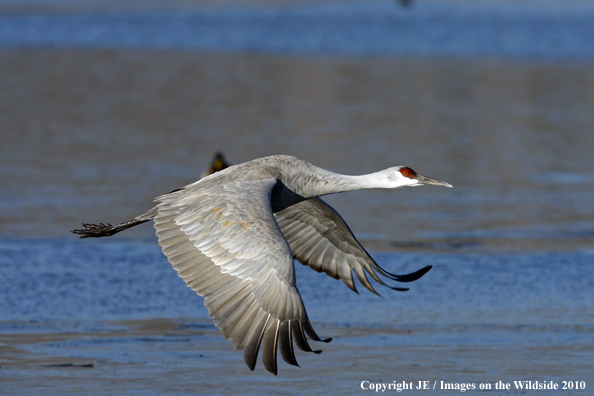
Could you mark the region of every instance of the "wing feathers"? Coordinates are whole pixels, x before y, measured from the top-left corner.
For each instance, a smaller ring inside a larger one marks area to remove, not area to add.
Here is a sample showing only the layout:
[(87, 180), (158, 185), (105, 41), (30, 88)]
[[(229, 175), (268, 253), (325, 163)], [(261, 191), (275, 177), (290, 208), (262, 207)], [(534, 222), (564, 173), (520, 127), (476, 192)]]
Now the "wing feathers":
[(352, 272), (352, 268), (356, 266), (356, 260), (351, 256), (347, 256), (347, 262), (348, 266), (344, 265), (338, 265), (337, 268), (339, 278), (342, 279), (346, 286), (355, 292), (358, 293), (353, 280)]
[(292, 326), (292, 334), (296, 344), (300, 350), (307, 352), (312, 352), (318, 354), (323, 351), (317, 350), (318, 351), (312, 350), (305, 336), (301, 322), (297, 322), (295, 326)]
[(305, 332), (312, 340), (322, 342), (329, 343), (332, 339), (333, 338), (321, 339), (314, 330), (309, 321), (310, 320), (307, 320), (303, 322), (302, 326), (305, 331)]
[[(163, 251), (180, 277), (195, 291), (205, 299), (204, 303), (224, 337), (230, 339), (236, 351), (243, 349), (244, 359), (250, 370), (255, 368), (259, 350), (262, 345), (262, 360), (265, 368), (276, 375), (277, 369), (277, 349), (287, 363), (297, 365), (292, 344), (294, 339), (300, 350), (312, 351), (304, 334), (315, 340), (320, 340), (308, 320), (299, 294), (295, 286), (293, 262), (290, 250), (275, 221), (269, 202), (270, 192), (276, 181), (259, 181), (269, 190), (258, 190), (257, 182), (249, 194), (249, 208), (242, 208), (240, 202), (234, 200), (238, 193), (233, 190), (237, 185), (218, 186), (210, 191), (203, 182), (198, 190), (192, 186), (158, 198), (157, 214), (154, 219), (157, 236)], [(311, 252), (317, 255), (324, 255), (326, 248), (322, 245)]]
[(353, 270), (359, 280), (363, 285), (366, 288), (373, 293), (377, 295), (380, 295), (377, 292), (369, 282), (364, 270), (362, 266), (358, 266), (358, 267), (353, 268)]
[(248, 337), (248, 341), (244, 347), (244, 361), (252, 371), (255, 367), (258, 353), (264, 332), (270, 316), (269, 314), (262, 310), (254, 320), (251, 332)]
[(165, 248), (173, 246), (187, 241), (187, 236), (183, 234), (180, 234), (175, 237), (171, 238), (163, 238), (163, 239), (162, 243), (160, 238), (159, 243), (163, 249), (164, 248)]
[(249, 285), (239, 291), (235, 290), (243, 286), (242, 284), (229, 286), (233, 282), (230, 282), (219, 289), (223, 289), (228, 286), (228, 290), (221, 291), (217, 290), (208, 294), (205, 294), (205, 298), (209, 298), (209, 302), (212, 301), (207, 307), (209, 308), (209, 315), (215, 318), (215, 323), (217, 327), (221, 327), (219, 324), (245, 300), (252, 292)]
[(348, 226), (336, 211), (319, 198), (314, 198), (294, 204), (274, 214), (282, 232), (289, 244), (294, 258), (318, 272), (323, 272), (336, 279), (340, 278), (352, 290), (357, 292), (353, 279), (353, 271), (364, 286), (373, 293), (378, 294), (367, 280), (366, 270), (375, 281), (393, 289), (402, 291), (407, 290), (386, 285), (379, 277), (375, 270), (381, 275), (393, 280), (401, 282), (407, 282), (415, 280), (424, 275), (431, 267), (426, 267), (414, 273), (406, 275), (394, 275), (384, 270), (371, 258), (352, 233)]
[(297, 362), (295, 357), (294, 352), (291, 326), (292, 328), (292, 320), (287, 320), (281, 324), (279, 331), (279, 347), (281, 356), (286, 363), (296, 366), (299, 366)]
[[(161, 244), (163, 253), (168, 257), (172, 257), (176, 255), (182, 254), (188, 251), (195, 251), (196, 249), (194, 245), (188, 241), (187, 237), (182, 239), (176, 243), (172, 244), (168, 244), (164, 247), (165, 246)], [(168, 243), (169, 241), (165, 242), (165, 239), (163, 243)], [(159, 230), (156, 234), (158, 235)]]
[[(254, 298), (248, 298), (245, 305), (242, 309), (246, 309), (235, 322), (235, 317), (228, 317), (229, 324), (226, 324), (228, 329), (228, 334), (227, 338), (232, 340), (232, 343), (236, 350), (239, 350), (243, 348), (245, 344), (245, 340), (251, 326), (255, 318), (261, 309), (261, 308)], [(236, 311), (242, 313), (241, 308)], [(251, 302), (251, 304), (247, 304), (247, 302)]]
[(200, 256), (201, 255), (199, 251), (195, 249), (192, 249), (185, 252), (176, 254), (175, 255), (171, 255), (169, 260), (172, 265), (178, 265), (179, 268), (182, 264), (190, 263), (194, 262), (192, 260)]
[(276, 361), (277, 353), (276, 354), (279, 328), (280, 322), (278, 319), (274, 319), (268, 325), (263, 337), (262, 354), (262, 358), (264, 366), (267, 370), (277, 376), (277, 359)]

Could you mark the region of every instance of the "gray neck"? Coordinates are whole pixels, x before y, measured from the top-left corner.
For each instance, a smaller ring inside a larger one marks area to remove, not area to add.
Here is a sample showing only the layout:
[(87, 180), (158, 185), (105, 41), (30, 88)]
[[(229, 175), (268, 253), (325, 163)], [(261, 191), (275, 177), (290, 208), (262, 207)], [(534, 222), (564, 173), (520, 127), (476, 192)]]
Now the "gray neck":
[(383, 171), (365, 175), (355, 176), (338, 174), (316, 167), (315, 171), (304, 174), (299, 174), (283, 183), (290, 189), (304, 198), (312, 198), (320, 196), (369, 188), (387, 188), (382, 173)]

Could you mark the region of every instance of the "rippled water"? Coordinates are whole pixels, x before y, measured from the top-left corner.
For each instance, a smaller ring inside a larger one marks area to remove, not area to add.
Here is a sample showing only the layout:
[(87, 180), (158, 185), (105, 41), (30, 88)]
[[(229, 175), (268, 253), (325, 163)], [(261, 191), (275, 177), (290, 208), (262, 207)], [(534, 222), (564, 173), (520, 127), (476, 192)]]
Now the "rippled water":
[(91, 48), (181, 48), (203, 50), (305, 54), (392, 55), (412, 54), (554, 58), (592, 58), (594, 54), (594, 7), (585, 3), (567, 5), (562, 2), (541, 6), (528, 2), (500, 3), (496, 2), (464, 3), (452, 1), (420, 2), (409, 8), (401, 8), (393, 1), (361, 1), (357, 2), (325, 2), (287, 7), (253, 8), (245, 7), (181, 11), (165, 13), (104, 13), (85, 15), (24, 15), (0, 17), (0, 47), (54, 47), (73, 46)]
[[(313, 357), (297, 354), (303, 369), (279, 364), (281, 382), (275, 381), (259, 366), (254, 374), (245, 368), (240, 354), (232, 351), (208, 317), (201, 298), (183, 284), (153, 241), (126, 240), (122, 241), (14, 240), (0, 242), (0, 271), (2, 316), (0, 338), (6, 346), (0, 375), (8, 389), (37, 391), (46, 387), (66, 393), (78, 393), (84, 384), (94, 384), (93, 395), (116, 390), (129, 394), (192, 394), (194, 388), (206, 393), (221, 394), (237, 390), (240, 382), (248, 394), (257, 394), (262, 387), (276, 392), (316, 394), (323, 388), (332, 393), (356, 392), (362, 380), (390, 381), (440, 380), (475, 383), (517, 379), (562, 381), (573, 377), (591, 384), (592, 349), (594, 284), (591, 267), (594, 251), (570, 253), (476, 254), (387, 253), (374, 255), (383, 267), (396, 272), (412, 271), (426, 265), (435, 266), (424, 278), (410, 285), (411, 291), (401, 293), (381, 288), (382, 299), (359, 287), (361, 294), (355, 294), (338, 281), (298, 265), (296, 281), (309, 314), (319, 334), (336, 338), (331, 344), (322, 346), (326, 353)], [(39, 381), (20, 382), (34, 368)], [(235, 385), (225, 380), (231, 376), (237, 379)]]
[[(569, 393), (587, 394), (592, 385), (594, 302), (594, 158), (591, 153), (594, 142), (594, 10), (588, 2), (490, 2), (418, 1), (406, 10), (389, 1), (196, 6), (160, 9), (143, 2), (123, 11), (109, 2), (67, 3), (55, 2), (0, 3), (0, 328), (0, 393), (41, 394), (345, 394), (359, 392), (362, 380), (485, 382), (524, 380), (587, 381), (588, 389)], [(318, 334), (335, 338), (320, 355), (298, 354), (301, 369), (279, 363), (279, 378), (272, 378), (260, 365), (253, 374), (212, 323), (200, 297), (185, 286), (162, 255), (149, 224), (104, 240), (76, 240), (69, 232), (83, 221), (117, 223), (150, 209), (154, 197), (195, 180), (219, 149), (232, 164), (271, 154), (292, 154), (339, 173), (359, 174), (401, 164), (455, 185), (454, 189), (430, 187), (392, 191), (363, 191), (327, 197), (380, 264), (391, 272), (405, 273), (433, 264), (433, 269), (403, 294), (380, 288), (382, 299), (361, 288), (358, 296), (339, 282), (297, 264), (297, 283)]]
[[(311, 318), (319, 322), (376, 325), (398, 328), (410, 326), (438, 327), (442, 325), (510, 325), (521, 326), (590, 325), (594, 320), (591, 304), (594, 298), (594, 280), (591, 267), (594, 257), (594, 250), (571, 253), (533, 253), (488, 255), (478, 254), (387, 253), (374, 255), (379, 264), (394, 273), (408, 273), (429, 265), (435, 266), (422, 280), (407, 285), (412, 290), (400, 293), (384, 288), (378, 288), (384, 299), (369, 293), (359, 284), (360, 296), (349, 290), (340, 282), (298, 265), (298, 284)], [(156, 317), (176, 319), (190, 317), (209, 318), (201, 299), (189, 289), (171, 268), (155, 241), (65, 240), (8, 239), (0, 242), (1, 280), (4, 287), (0, 297), (3, 321), (52, 320), (56, 319), (101, 320), (145, 319)]]

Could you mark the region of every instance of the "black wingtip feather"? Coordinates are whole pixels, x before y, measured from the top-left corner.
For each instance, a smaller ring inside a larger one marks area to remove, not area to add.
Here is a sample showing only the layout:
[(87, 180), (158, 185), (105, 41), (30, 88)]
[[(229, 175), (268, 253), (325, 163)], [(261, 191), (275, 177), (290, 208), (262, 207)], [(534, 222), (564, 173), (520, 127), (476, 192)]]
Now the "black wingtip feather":
[(387, 285), (386, 286), (393, 290), (403, 292), (408, 291), (411, 289), (407, 288), (394, 287)]
[(280, 326), (279, 337), (279, 347), (281, 356), (286, 363), (300, 367), (295, 357), (293, 348), (292, 325), (291, 320), (287, 320)]
[(396, 281), (405, 283), (406, 282), (410, 282), (415, 281), (419, 279), (423, 276), (430, 270), (432, 269), (432, 265), (429, 265), (415, 272), (408, 274), (401, 275), (397, 275), (390, 273), (386, 271), (382, 268), (378, 266), (383, 275), (391, 279)]
[(264, 366), (266, 370), (275, 375), (277, 375), (277, 357), (278, 337), (280, 322), (277, 318), (265, 327), (262, 343), (262, 359)]
[(258, 354), (266, 326), (268, 322), (269, 315), (264, 317), (258, 316), (254, 319), (256, 326), (248, 342), (244, 347), (244, 360), (247, 366), (253, 371), (255, 368), (257, 361)]
[(321, 339), (316, 333), (311, 325), (311, 324), (308, 320), (303, 323), (303, 329), (305, 332), (312, 340), (320, 342), (329, 343), (332, 339), (333, 338)]

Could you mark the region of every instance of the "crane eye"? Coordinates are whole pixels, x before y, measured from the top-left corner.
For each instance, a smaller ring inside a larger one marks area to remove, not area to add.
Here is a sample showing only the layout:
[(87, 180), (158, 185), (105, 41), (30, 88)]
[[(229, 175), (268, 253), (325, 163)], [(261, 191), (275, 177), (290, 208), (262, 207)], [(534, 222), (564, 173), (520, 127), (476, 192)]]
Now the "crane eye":
[(404, 167), (400, 169), (400, 173), (405, 177), (412, 179), (416, 177), (417, 175), (417, 173), (415, 171), (408, 167)]

